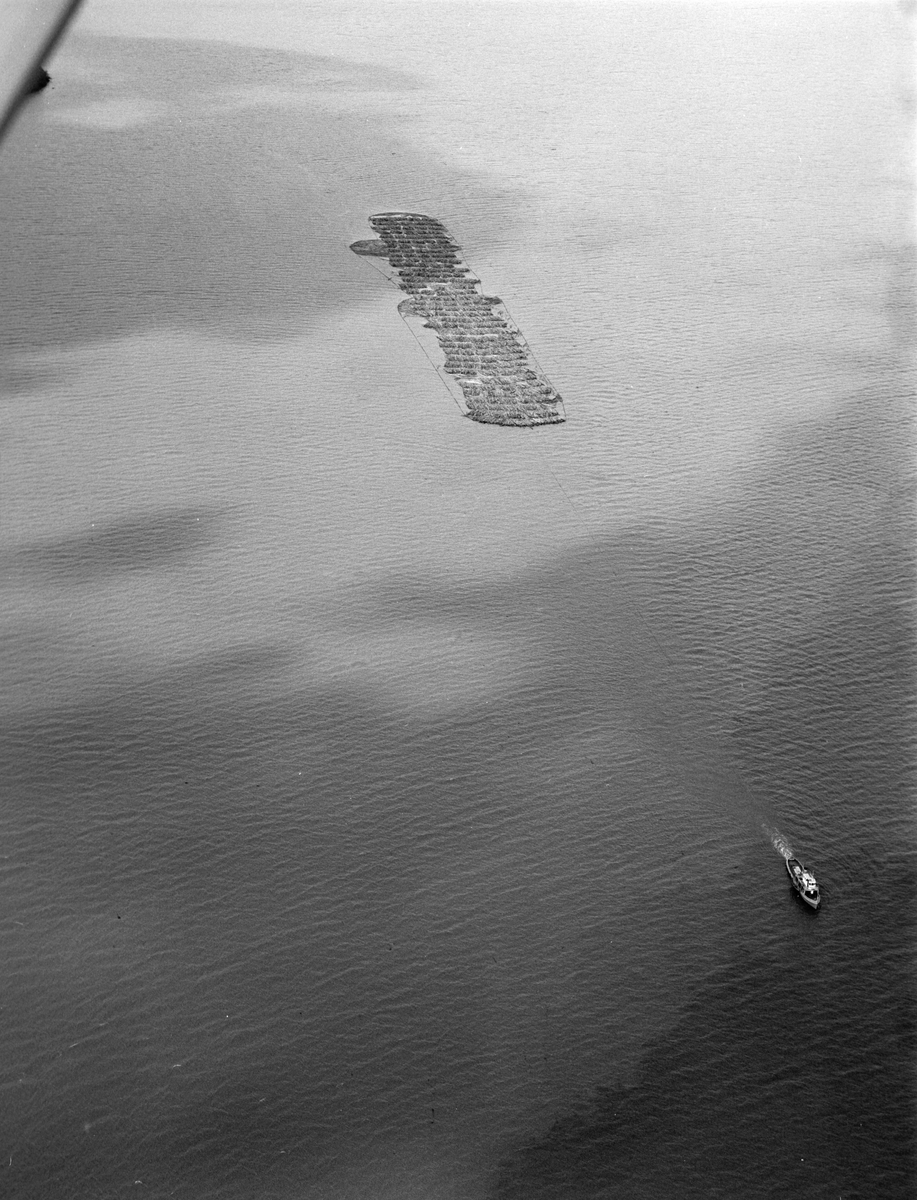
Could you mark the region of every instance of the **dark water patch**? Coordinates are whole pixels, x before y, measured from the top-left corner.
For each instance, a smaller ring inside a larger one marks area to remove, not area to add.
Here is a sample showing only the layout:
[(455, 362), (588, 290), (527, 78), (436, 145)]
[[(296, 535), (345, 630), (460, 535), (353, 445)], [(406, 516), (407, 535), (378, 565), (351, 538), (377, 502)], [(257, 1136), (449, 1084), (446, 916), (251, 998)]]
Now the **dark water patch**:
[[(342, 692), (264, 702), (264, 683), (284, 662), (254, 647), (251, 653), (199, 661), (94, 704), (52, 714), (14, 733), (7, 763), (27, 751), (9, 784), (19, 816), (7, 884), (21, 889), (16, 922), (4, 931), (16, 996), (6, 1027), (16, 1079), (38, 1076), (40, 1088), (21, 1085), (11, 1184), (22, 1195), (105, 1195), (131, 1173), (153, 1188), (188, 1178), (215, 1194), (250, 1177), (267, 1184), (286, 1152), (322, 1171), (333, 1163), (342, 1129), (352, 1129), (360, 1140), (393, 1122), (396, 1131), (429, 1107), (431, 1068), (446, 1072), (439, 1091), (448, 1094), (463, 1061), (475, 1063), (481, 1020), (472, 995), (463, 996), (455, 954), (479, 979), (489, 954), (459, 934), (464, 924), (479, 929), (472, 881), (455, 893), (450, 863), (486, 860), (488, 835), (461, 818), (470, 797), (429, 777), (429, 755), (451, 774), (466, 756), (443, 731), (423, 738), (415, 726)], [(38, 1158), (29, 1151), (32, 1122), (43, 1127), (47, 1145)], [(491, 797), (474, 794), (469, 802), (492, 810)], [(47, 1109), (48, 1088), (61, 1100)]]
[(481, 294), (463, 261), (460, 248), (439, 221), (418, 213), (383, 213), (369, 218), (380, 239), (354, 242), (350, 248), (360, 256), (388, 258), (400, 287), (411, 296), (398, 307), (402, 315), (423, 318), (426, 327), (434, 329), (445, 356), (443, 371), (456, 377), (464, 398), (468, 417), (481, 423), (509, 426), (532, 426), (562, 423), (561, 398), (542, 373), (499, 299)]
[(73, 368), (57, 363), (52, 366), (45, 364), (34, 363), (25, 359), (18, 361), (14, 359), (0, 364), (0, 394), (7, 396), (22, 396), (40, 392), (51, 384), (59, 383), (76, 373)]
[[(743, 953), (694, 996), (681, 1022), (646, 1049), (639, 1082), (630, 1088), (601, 1088), (583, 1108), (559, 1120), (542, 1139), (504, 1162), (493, 1194), (501, 1200), (616, 1196), (638, 1199), (660, 1196), (721, 1197), (805, 1194), (817, 1198), (885, 1196), (908, 1200), (917, 1161), (913, 1124), (913, 1064), (917, 1041), (917, 1014), (906, 945), (913, 938), (917, 877), (913, 860), (896, 855), (886, 868), (883, 888), (873, 889), (864, 880), (834, 920), (790, 912), (780, 941), (751, 913)], [(852, 947), (870, 947), (851, 988)], [(742, 881), (732, 886), (731, 901), (743, 905)]]
[(326, 93), (384, 91), (396, 96), (423, 86), (410, 74), (337, 59), (217, 43), (81, 35), (68, 38), (58, 57), (54, 86), (41, 111), (25, 111), (6, 141), (0, 165), (4, 284), (0, 302), (0, 349), (9, 352), (61, 347), (158, 329), (188, 329), (247, 341), (297, 336), (333, 311), (366, 301), (367, 278), (345, 249), (355, 220), (382, 192), (476, 196), (500, 212), (503, 195), (473, 174), (445, 166), (417, 147), (390, 117), (357, 107), (354, 112), (325, 103)]
[(26, 575), (59, 585), (87, 583), (116, 574), (159, 569), (192, 553), (198, 555), (221, 534), (226, 511), (183, 507), (105, 523), (99, 522), (88, 529), (64, 538), (56, 538), (19, 546), (0, 557), (0, 562), (7, 581)]

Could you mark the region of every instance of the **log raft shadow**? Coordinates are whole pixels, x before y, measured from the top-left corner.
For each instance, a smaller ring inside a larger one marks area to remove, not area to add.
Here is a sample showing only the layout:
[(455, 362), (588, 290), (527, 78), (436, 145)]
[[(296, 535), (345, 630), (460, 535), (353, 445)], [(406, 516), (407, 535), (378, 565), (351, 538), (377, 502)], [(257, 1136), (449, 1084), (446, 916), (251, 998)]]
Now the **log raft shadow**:
[(523, 337), (499, 299), (482, 294), (463, 261), (461, 249), (440, 222), (422, 214), (400, 212), (374, 214), (368, 220), (379, 238), (356, 241), (350, 247), (357, 255), (387, 259), (399, 287), (409, 295), (398, 307), (403, 316), (416, 316), (435, 331), (445, 358), (444, 371), (455, 377), (464, 398), (466, 414), (477, 422), (507, 426), (534, 426), (564, 422), (561, 398), (535, 361)]

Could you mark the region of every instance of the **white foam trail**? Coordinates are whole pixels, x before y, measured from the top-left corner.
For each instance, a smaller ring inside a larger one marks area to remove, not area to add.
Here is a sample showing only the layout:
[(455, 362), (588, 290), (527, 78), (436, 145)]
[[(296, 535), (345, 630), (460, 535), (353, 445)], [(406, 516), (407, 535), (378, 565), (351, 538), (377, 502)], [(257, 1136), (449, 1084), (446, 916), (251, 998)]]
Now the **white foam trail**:
[(778, 830), (765, 824), (764, 829), (776, 851), (782, 855), (785, 860), (795, 856), (792, 848), (788, 842)]

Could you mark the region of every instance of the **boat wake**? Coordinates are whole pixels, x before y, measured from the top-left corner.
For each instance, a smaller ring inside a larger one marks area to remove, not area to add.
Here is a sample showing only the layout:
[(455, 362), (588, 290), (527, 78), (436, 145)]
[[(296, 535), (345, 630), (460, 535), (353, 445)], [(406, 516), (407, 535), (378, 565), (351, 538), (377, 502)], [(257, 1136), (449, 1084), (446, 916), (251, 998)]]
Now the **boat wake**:
[(788, 842), (778, 830), (765, 824), (763, 827), (774, 848), (785, 860), (795, 856), (792, 848)]

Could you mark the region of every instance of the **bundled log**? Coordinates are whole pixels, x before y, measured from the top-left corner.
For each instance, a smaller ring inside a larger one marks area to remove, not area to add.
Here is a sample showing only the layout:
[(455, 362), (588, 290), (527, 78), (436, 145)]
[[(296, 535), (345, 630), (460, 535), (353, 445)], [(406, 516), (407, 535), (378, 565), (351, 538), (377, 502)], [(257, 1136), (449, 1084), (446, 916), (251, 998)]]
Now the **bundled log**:
[(561, 398), (540, 370), (518, 329), (513, 325), (499, 298), (480, 294), (476, 279), (464, 264), (461, 249), (440, 222), (422, 214), (392, 212), (373, 215), (368, 221), (379, 238), (354, 242), (350, 249), (361, 255), (387, 258), (401, 289), (409, 295), (398, 307), (402, 315), (421, 317), (426, 327), (435, 330), (445, 357), (445, 371), (456, 379), (464, 398), (467, 415), (477, 422), (510, 426), (533, 426), (563, 422)]

